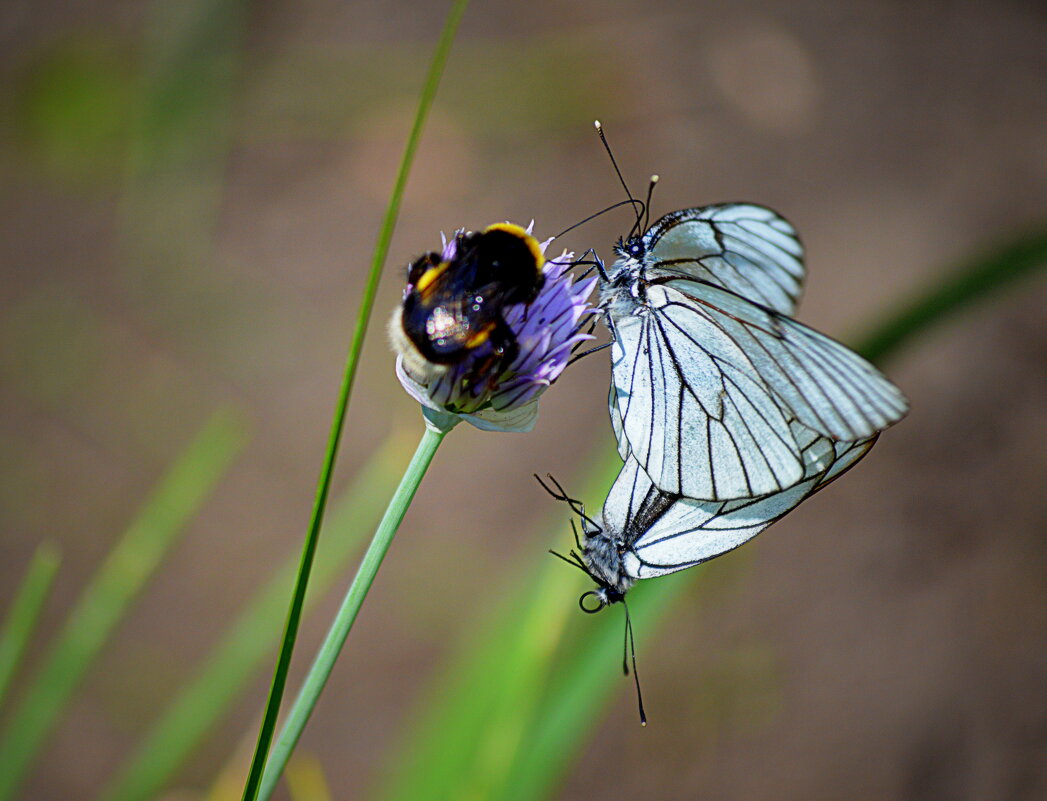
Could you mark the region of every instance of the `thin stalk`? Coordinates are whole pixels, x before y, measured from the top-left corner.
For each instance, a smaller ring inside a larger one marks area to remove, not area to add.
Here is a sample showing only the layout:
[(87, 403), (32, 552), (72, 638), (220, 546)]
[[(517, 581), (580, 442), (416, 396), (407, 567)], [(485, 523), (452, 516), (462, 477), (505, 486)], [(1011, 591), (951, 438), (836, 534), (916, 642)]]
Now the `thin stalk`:
[(303, 547), (298, 575), (287, 615), (279, 657), (276, 665), (252, 763), (243, 794), (243, 801), (255, 800), (277, 720), (300, 622), (305, 595), (322, 524), (337, 454), (353, 386), (382, 271), (398, 216), (402, 198), (423, 128), (433, 101), (461, 18), (469, 0), (456, 0), (450, 11), (433, 56), (387, 209), (379, 232), (352, 339), (319, 480), (309, 527)]
[(427, 427), (374, 535), (370, 545), (310, 669), (265, 767), (257, 797), (261, 801), (269, 799), (290, 756), (293, 751), (325, 685), (394, 536), (437, 449), (446, 434)]
[(0, 705), (2, 705), (7, 688), (20, 663), (26, 648), (35, 630), (39, 614), (57, 571), (60, 561), (60, 555), (56, 546), (50, 543), (43, 543), (37, 548), (21, 585), (12, 602), (0, 633)]
[[(98, 797), (99, 801), (147, 801), (161, 797), (173, 775), (247, 689), (253, 674), (275, 653), (282, 632), (271, 625), (285, 610), (289, 592), (294, 584), (298, 563), (298, 553), (289, 553), (283, 565), (247, 604), (197, 670), (148, 730), (137, 735), (135, 749)], [(325, 526), (327, 535), (320, 544), (305, 606), (306, 614), (330, 586), (344, 575), (348, 562), (366, 543), (366, 533), (379, 522), (386, 502), (406, 465), (410, 449), (405, 433), (397, 429), (358, 471), (351, 486), (333, 506)], [(222, 798), (235, 797), (242, 788), (242, 769), (250, 757), (254, 736), (236, 756), (231, 792)]]

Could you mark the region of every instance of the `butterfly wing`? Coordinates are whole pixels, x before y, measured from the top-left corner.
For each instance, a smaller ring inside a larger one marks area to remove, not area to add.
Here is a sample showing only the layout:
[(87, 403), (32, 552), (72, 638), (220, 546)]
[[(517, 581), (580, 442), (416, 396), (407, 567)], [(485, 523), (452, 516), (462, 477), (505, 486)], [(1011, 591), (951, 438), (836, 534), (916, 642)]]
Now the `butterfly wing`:
[[(797, 441), (801, 443), (805, 469), (803, 480), (786, 489), (760, 498), (713, 502), (666, 496), (655, 488), (635, 459), (627, 461), (606, 502), (619, 514), (628, 509), (645, 512), (647, 516), (637, 515), (625, 522), (626, 542), (629, 546), (623, 558), (622, 567), (625, 574), (635, 579), (655, 577), (697, 565), (736, 548), (753, 538), (797, 506), (808, 497), (857, 463), (871, 448), (875, 438), (849, 443), (837, 443), (794, 424)], [(614, 496), (616, 491), (631, 498), (628, 502)]]
[(648, 278), (678, 276), (704, 281), (727, 289), (784, 314), (792, 314), (802, 291), (805, 274), (802, 245), (792, 224), (770, 209), (749, 203), (729, 203), (676, 211), (658, 220), (644, 235), (644, 269)]
[(613, 389), (611, 414), (622, 453), (628, 449), (661, 490), (701, 500), (723, 500), (758, 497), (784, 489), (802, 479), (800, 448), (788, 426), (794, 420), (831, 439), (848, 442), (867, 439), (903, 417), (909, 407), (902, 393), (867, 361), (832, 339), (792, 319), (709, 283), (675, 279), (646, 287), (646, 302), (638, 314), (612, 314), (615, 336), (612, 348)]
[(855, 441), (870, 437), (901, 419), (908, 410), (908, 404), (900, 390), (867, 361), (842, 344), (770, 308), (757, 305), (738, 295), (707, 283), (687, 280), (671, 280), (668, 284), (696, 301), (702, 313), (743, 351), (755, 368), (758, 379), (771, 389), (787, 414), (817, 432), (836, 440)]
[(801, 451), (790, 430), (789, 420), (773, 391), (763, 381), (745, 353), (697, 302), (671, 287), (648, 287), (646, 302), (636, 314), (610, 312), (614, 330), (612, 349), (613, 390), (611, 415), (622, 452), (629, 450), (661, 491), (704, 500), (723, 500), (761, 496), (787, 488), (803, 478)]

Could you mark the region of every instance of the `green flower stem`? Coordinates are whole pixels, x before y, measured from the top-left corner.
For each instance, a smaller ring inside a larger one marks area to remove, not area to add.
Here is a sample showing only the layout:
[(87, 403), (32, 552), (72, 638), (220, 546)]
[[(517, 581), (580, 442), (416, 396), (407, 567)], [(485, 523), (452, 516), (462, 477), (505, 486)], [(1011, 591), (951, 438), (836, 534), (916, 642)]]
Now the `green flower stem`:
[(461, 18), (469, 0), (455, 0), (447, 18), (430, 65), (390, 199), (377, 239), (367, 280), (359, 309), (316, 493), (309, 529), (303, 546), (298, 576), (289, 607), (279, 657), (276, 665), (252, 763), (243, 794), (243, 801), (252, 801), (257, 797), (258, 786), (276, 724), (300, 622), (307, 587), (329, 493), (332, 475), (350, 398), (383, 267), (386, 259), (408, 177), (427, 116), (432, 104)]
[[(244, 607), (180, 691), (159, 714), (149, 729), (137, 735), (135, 748), (97, 797), (99, 801), (151, 801), (160, 797), (175, 774), (250, 685), (253, 673), (270, 660), (283, 632), (272, 624), (286, 612), (287, 601), (296, 578), (300, 554), (294, 552)], [(305, 604), (306, 614), (336, 581), (340, 583), (353, 556), (358, 559), (366, 542), (366, 532), (374, 530), (409, 458), (411, 436), (397, 428), (357, 472), (351, 485), (327, 516), (324, 539), (320, 542)], [(234, 793), (242, 781), (242, 767), (247, 755), (237, 756), (232, 780)]]
[(446, 434), (427, 427), (362, 560), (357, 572), (312, 665), (265, 766), (257, 796), (262, 801), (269, 799), (293, 751), (325, 685), (394, 536), (437, 449)]

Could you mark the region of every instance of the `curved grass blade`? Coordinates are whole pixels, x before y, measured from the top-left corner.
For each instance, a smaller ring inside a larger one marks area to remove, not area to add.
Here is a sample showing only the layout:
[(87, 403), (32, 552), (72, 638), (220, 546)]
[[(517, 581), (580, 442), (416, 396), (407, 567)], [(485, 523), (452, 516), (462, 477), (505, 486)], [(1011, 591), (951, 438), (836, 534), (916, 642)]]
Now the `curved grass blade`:
[(377, 797), (395, 801), (470, 798), (494, 798), (493, 789), (506, 774), (526, 740), (551, 667), (575, 609), (562, 601), (581, 585), (577, 577), (544, 559), (522, 574), (500, 596), (487, 620), (471, 628), (470, 641), (456, 651), (430, 694), (430, 700), (403, 747), (396, 750), (389, 780)]
[(239, 413), (225, 408), (215, 413), (191, 443), (184, 449), (90, 581), (52, 645), (36, 679), (7, 722), (0, 740), (0, 800), (12, 797), (79, 682), (135, 597), (151, 576), (187, 522), (196, 515), (246, 441), (245, 425)]
[[(297, 559), (293, 554), (267, 585), (260, 590), (232, 624), (189, 682), (140, 739), (137, 748), (102, 792), (101, 801), (147, 801), (158, 796), (172, 776), (249, 685), (252, 675), (279, 641), (280, 631), (271, 625), (283, 612), (296, 575)], [(321, 544), (305, 607), (309, 609), (338, 577), (384, 509), (384, 498), (388, 496), (401, 474), (408, 444), (406, 435), (394, 431), (366, 463), (331, 512), (327, 524), (328, 535)]]
[(26, 648), (33, 635), (38, 617), (60, 563), (60, 553), (56, 546), (50, 543), (42, 543), (35, 551), (24, 579), (12, 602), (0, 633), (0, 709), (2, 706), (7, 688), (20, 663)]
[(388, 207), (379, 232), (352, 339), (320, 476), (309, 528), (303, 547), (299, 572), (287, 615), (283, 640), (264, 713), (254, 757), (245, 785), (243, 801), (255, 801), (276, 725), (301, 616), (301, 611), (321, 528), (335, 462), (364, 340), (407, 180), (428, 114), (434, 99), (461, 18), (469, 0), (456, 0), (449, 13), (433, 56), (420, 98), (413, 126), (408, 138)]
[(1047, 264), (1047, 228), (1041, 226), (1025, 234), (1014, 236), (966, 261), (935, 284), (928, 287), (900, 308), (861, 341), (860, 352), (872, 361), (886, 358), (916, 336), (956, 315), (974, 303), (981, 303), (1020, 280), (1033, 275)]

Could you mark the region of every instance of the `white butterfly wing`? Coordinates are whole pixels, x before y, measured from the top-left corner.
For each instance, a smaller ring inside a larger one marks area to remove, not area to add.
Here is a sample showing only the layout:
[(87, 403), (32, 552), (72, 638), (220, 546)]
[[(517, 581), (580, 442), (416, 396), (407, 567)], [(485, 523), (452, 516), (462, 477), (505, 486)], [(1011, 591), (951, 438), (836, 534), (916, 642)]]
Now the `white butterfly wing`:
[(854, 442), (844, 442), (836, 441), (832, 442), (834, 450), (833, 461), (830, 467), (821, 477), (815, 488), (815, 492), (822, 489), (852, 467), (862, 458), (866, 455), (878, 438), (878, 434), (869, 438)]
[(717, 503), (680, 499), (664, 517), (662, 522), (649, 530), (624, 557), (622, 563), (625, 574), (638, 579), (656, 577), (697, 565), (728, 552), (749, 541), (798, 505), (812, 492), (813, 478), (766, 497), (728, 502), (735, 508), (721, 509)]
[(837, 341), (771, 309), (754, 304), (736, 294), (705, 283), (673, 279), (669, 285), (697, 301), (705, 315), (747, 355), (762, 382), (773, 391), (788, 414), (817, 432), (837, 440), (856, 441), (870, 437), (901, 419), (908, 410), (908, 403), (900, 390), (867, 361)]
[(605, 520), (623, 525), (618, 530), (635, 535), (622, 562), (625, 574), (636, 579), (655, 577), (697, 565), (736, 548), (753, 538), (801, 503), (806, 498), (854, 465), (868, 452), (876, 438), (852, 443), (835, 443), (795, 425), (798, 440), (804, 442), (803, 454), (805, 469), (803, 480), (789, 488), (760, 498), (715, 502), (670, 497), (658, 492), (635, 460), (628, 460), (605, 503)]
[(612, 428), (617, 444), (619, 454), (623, 461), (628, 460), (630, 453), (630, 448), (628, 440), (624, 434), (622, 419), (618, 409), (618, 403), (617, 394), (614, 382), (612, 380), (609, 390), (608, 405)]
[(647, 290), (647, 303), (638, 314), (612, 314), (614, 337), (612, 348), (613, 391), (611, 416), (623, 451), (622, 439), (658, 488), (665, 492), (705, 500), (723, 500), (761, 496), (789, 487), (801, 479), (804, 472), (799, 448), (777, 396), (763, 381), (745, 353), (696, 301), (670, 287), (651, 286)]
[(802, 245), (793, 226), (774, 211), (754, 204), (731, 203), (676, 211), (658, 220), (643, 236), (645, 251), (643, 262), (647, 278), (673, 274), (705, 281), (723, 287), (784, 314), (792, 314), (802, 291), (805, 274)]

